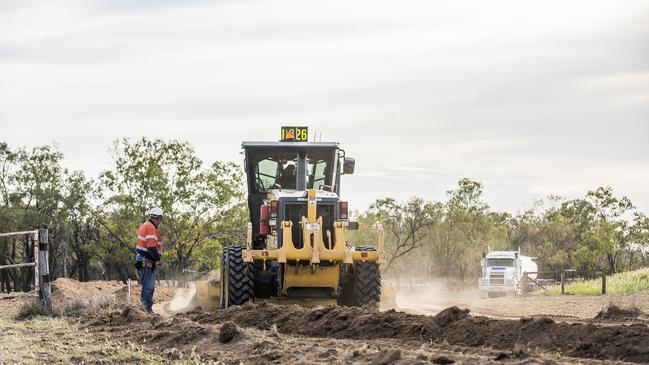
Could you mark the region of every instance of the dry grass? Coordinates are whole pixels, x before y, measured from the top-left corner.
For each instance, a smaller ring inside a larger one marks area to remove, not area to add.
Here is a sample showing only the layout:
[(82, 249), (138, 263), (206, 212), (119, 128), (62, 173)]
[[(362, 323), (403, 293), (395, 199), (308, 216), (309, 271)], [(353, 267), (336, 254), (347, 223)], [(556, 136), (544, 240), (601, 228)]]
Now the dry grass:
[(0, 357), (3, 363), (23, 363), (32, 364), (55, 363), (84, 363), (89, 364), (124, 363), (147, 364), (162, 363), (166, 360), (159, 356), (150, 354), (132, 344), (123, 344), (104, 338), (97, 338), (67, 319), (61, 317), (39, 316), (32, 319), (19, 321), (8, 318), (0, 318)]
[(35, 299), (30, 298), (15, 305), (19, 308), (15, 314), (3, 313), (0, 317), (0, 363), (11, 363), (32, 364), (55, 363), (111, 364), (116, 363), (143, 364), (150, 364), (169, 363), (168, 359), (156, 354), (152, 354), (141, 346), (130, 343), (121, 343), (103, 336), (98, 336), (81, 327), (73, 318), (90, 315), (89, 310), (96, 308), (80, 301), (73, 301), (60, 308), (56, 308), (52, 311), (45, 308)]

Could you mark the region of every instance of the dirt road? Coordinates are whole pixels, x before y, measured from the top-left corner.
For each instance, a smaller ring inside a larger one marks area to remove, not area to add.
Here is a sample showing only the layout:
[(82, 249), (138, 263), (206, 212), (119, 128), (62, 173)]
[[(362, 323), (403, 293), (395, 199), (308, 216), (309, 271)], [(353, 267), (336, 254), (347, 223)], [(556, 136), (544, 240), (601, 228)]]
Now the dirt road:
[(399, 309), (410, 313), (423, 314), (435, 314), (446, 308), (453, 306), (470, 309), (472, 314), (501, 318), (544, 317), (569, 320), (592, 319), (601, 311), (612, 305), (620, 307), (636, 307), (645, 313), (649, 313), (649, 295), (615, 296), (531, 295), (486, 299), (481, 299), (479, 291), (475, 290), (466, 290), (448, 291), (437, 285), (420, 285), (412, 287), (403, 287), (397, 291), (397, 305)]

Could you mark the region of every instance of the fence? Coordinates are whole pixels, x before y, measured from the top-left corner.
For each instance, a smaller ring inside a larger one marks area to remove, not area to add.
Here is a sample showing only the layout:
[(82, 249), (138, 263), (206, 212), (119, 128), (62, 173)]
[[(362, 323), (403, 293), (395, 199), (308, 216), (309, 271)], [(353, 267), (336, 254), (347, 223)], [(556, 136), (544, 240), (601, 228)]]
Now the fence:
[(0, 233), (0, 237), (22, 236), (26, 237), (32, 241), (34, 252), (34, 262), (5, 265), (0, 266), (0, 270), (25, 267), (34, 267), (34, 285), (39, 291), (39, 296), (44, 306), (51, 309), (52, 305), (49, 269), (49, 237), (47, 229), (40, 229), (36, 230), (16, 232)]
[[(606, 271), (581, 271), (571, 270), (529, 272), (524, 272), (523, 275), (522, 282), (523, 292), (528, 292), (536, 288), (539, 288), (547, 291), (547, 285), (560, 283), (561, 295), (566, 294), (566, 285), (579, 279), (601, 277), (602, 280), (601, 291), (602, 296), (606, 294), (607, 276)], [(546, 275), (551, 275), (553, 279), (544, 279), (540, 277)], [(531, 275), (535, 275), (535, 277), (531, 277)]]

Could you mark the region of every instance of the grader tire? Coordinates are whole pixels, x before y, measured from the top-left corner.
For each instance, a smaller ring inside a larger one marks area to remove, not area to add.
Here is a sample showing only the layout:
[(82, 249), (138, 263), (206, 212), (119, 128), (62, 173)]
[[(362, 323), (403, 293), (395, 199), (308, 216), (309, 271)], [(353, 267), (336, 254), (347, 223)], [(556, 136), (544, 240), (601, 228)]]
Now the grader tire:
[(223, 249), (221, 265), (221, 308), (224, 309), (234, 305), (241, 305), (253, 299), (254, 295), (254, 287), (253, 272), (248, 268), (248, 264), (243, 261), (242, 252), (244, 246), (228, 246)]
[[(375, 262), (357, 262), (354, 266), (354, 298), (357, 306), (364, 307), (366, 306), (375, 309), (379, 309), (381, 298), (381, 276), (378, 264)], [(360, 246), (355, 249), (361, 251), (375, 251), (374, 248), (362, 246)]]

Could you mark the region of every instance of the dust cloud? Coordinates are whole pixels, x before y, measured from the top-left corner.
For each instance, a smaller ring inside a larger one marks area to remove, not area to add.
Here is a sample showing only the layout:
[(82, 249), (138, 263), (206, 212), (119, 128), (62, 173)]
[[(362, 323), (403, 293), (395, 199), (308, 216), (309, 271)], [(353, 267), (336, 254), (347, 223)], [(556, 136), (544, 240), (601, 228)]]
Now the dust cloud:
[(389, 280), (395, 289), (396, 295), (396, 305), (398, 309), (408, 312), (422, 314), (436, 314), (451, 306), (457, 306), (461, 308), (472, 308), (479, 304), (482, 300), (477, 289), (458, 286), (456, 287), (450, 286), (443, 280), (417, 281), (418, 282)]
[(176, 313), (184, 311), (191, 309), (196, 293), (196, 288), (195, 283), (191, 282), (189, 284), (189, 288), (177, 288), (173, 298), (169, 304), (169, 310)]

